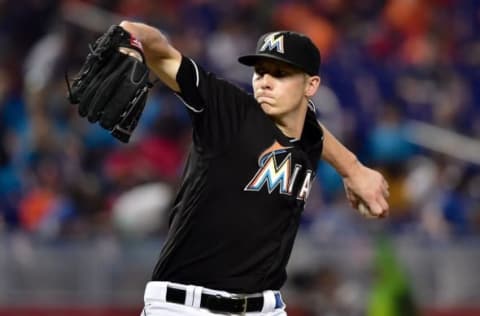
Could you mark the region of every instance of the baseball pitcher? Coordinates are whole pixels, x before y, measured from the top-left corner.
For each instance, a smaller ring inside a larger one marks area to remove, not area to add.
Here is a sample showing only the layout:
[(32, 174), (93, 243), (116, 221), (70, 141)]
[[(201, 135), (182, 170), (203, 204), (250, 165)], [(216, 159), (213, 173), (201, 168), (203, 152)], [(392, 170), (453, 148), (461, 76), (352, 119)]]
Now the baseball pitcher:
[(143, 316), (207, 315), (250, 315), (274, 316), (287, 315), (280, 290), (286, 279), (286, 269), (303, 209), (308, 198), (319, 160), (323, 158), (335, 168), (343, 178), (347, 196), (353, 207), (369, 217), (384, 217), (388, 210), (388, 185), (380, 173), (365, 166), (326, 129), (317, 121), (311, 99), (321, 83), (319, 75), (320, 53), (309, 38), (299, 33), (282, 31), (265, 34), (259, 40), (254, 54), (240, 57), (240, 63), (253, 67), (252, 83), (253, 95), (220, 78), (174, 48), (160, 31), (148, 25), (125, 21), (116, 26), (92, 47), (89, 62), (73, 81), (71, 92), (73, 103), (78, 103), (80, 115), (85, 116), (93, 123), (98, 122), (123, 141), (127, 141), (141, 115), (149, 86), (148, 71), (152, 72), (181, 99), (190, 116), (193, 128), (193, 140), (179, 190), (170, 215), (169, 232), (150, 281), (146, 286)]

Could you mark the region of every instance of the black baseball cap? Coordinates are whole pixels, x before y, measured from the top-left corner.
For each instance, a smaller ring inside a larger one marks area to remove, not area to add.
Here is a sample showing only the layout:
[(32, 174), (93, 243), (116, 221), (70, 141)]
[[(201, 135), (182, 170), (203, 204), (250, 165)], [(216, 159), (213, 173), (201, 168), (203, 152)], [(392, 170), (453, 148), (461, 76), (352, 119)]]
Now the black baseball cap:
[(318, 73), (321, 61), (320, 52), (310, 38), (303, 34), (291, 31), (279, 31), (264, 34), (258, 40), (255, 54), (242, 56), (238, 58), (238, 61), (243, 64), (249, 66), (254, 66), (259, 59), (268, 58), (285, 62), (298, 68), (310, 75), (317, 75)]

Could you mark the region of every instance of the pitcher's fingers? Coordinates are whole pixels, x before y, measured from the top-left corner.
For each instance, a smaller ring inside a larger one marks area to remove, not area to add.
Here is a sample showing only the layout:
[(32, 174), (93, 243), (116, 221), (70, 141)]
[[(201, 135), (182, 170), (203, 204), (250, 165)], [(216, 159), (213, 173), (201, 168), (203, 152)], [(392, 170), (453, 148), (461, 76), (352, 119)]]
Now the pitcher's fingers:
[(379, 202), (381, 206), (384, 211), (388, 211), (389, 209), (389, 205), (386, 199), (385, 198), (381, 198)]
[(360, 199), (354, 194), (348, 190), (347, 191), (347, 197), (350, 203), (350, 204), (353, 208), (357, 208), (360, 201)]
[(370, 202), (365, 201), (364, 203), (368, 208), (371, 214), (371, 215), (375, 216), (379, 216), (382, 212), (382, 208), (381, 207), (376, 201)]
[(388, 183), (384, 178), (382, 182), (382, 187), (388, 191), (389, 189), (389, 185)]
[(382, 194), (385, 199), (387, 199), (390, 195), (390, 193), (388, 189), (384, 189), (386, 190), (383, 190)]

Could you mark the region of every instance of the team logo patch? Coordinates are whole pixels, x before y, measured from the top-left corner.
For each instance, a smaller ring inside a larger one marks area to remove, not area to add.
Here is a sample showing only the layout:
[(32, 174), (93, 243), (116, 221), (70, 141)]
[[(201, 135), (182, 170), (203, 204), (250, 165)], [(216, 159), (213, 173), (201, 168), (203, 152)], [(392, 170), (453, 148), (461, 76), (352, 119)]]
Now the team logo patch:
[(279, 35), (278, 31), (267, 36), (264, 40), (264, 42), (260, 49), (260, 51), (264, 51), (268, 49), (270, 51), (276, 50), (279, 53), (284, 54), (284, 35), (277, 36)]
[[(278, 193), (285, 195), (293, 195), (294, 185), (303, 166), (299, 164), (292, 165), (292, 154), (288, 151), (294, 146), (283, 146), (276, 141), (272, 145), (260, 154), (258, 161), (259, 168), (253, 177), (245, 187), (244, 191), (260, 191), (265, 185), (270, 195), (278, 188)], [(306, 170), (302, 185), (296, 194), (298, 199), (302, 200), (306, 200), (310, 191), (313, 175), (312, 170)]]

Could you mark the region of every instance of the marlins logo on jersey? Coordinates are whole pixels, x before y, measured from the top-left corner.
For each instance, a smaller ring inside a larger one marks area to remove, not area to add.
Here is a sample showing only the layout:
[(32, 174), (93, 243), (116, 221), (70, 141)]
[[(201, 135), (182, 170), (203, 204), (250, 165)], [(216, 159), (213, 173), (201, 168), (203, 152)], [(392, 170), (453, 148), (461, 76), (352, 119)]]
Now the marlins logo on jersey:
[[(287, 150), (293, 148), (292, 146), (287, 147), (282, 145), (275, 141), (272, 145), (260, 154), (258, 162), (259, 169), (244, 189), (246, 191), (260, 191), (265, 185), (270, 195), (278, 186), (278, 193), (286, 195), (292, 195), (295, 182), (303, 166), (299, 164), (295, 164), (292, 171), (292, 154)], [(313, 170), (307, 169), (300, 189), (297, 195), (297, 199), (305, 201), (308, 197), (310, 191), (313, 178)], [(279, 161), (280, 157), (283, 157), (283, 160)]]

